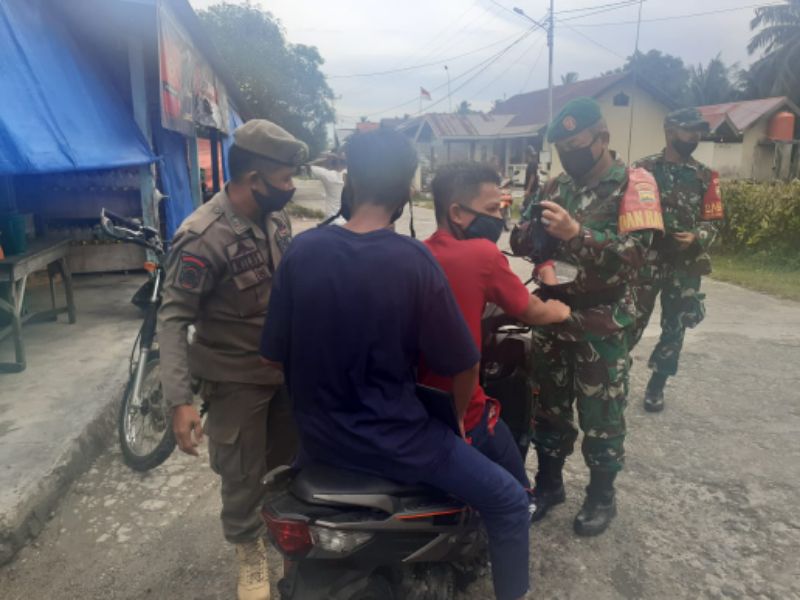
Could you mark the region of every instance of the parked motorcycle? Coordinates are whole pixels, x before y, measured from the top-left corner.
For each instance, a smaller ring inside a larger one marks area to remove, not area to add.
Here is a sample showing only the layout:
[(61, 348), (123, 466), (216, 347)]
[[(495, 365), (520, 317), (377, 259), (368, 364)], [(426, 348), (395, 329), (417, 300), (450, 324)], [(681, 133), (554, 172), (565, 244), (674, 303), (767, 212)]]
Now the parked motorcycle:
[[(487, 570), (485, 534), (478, 515), (466, 505), (431, 488), (405, 485), (386, 479), (320, 464), (311, 464), (300, 469), (282, 468), (267, 475), (267, 493), (262, 514), (272, 543), (285, 557), (285, 573), (278, 586), (282, 600), (452, 600), (456, 593)], [(527, 452), (534, 390), (525, 369), (530, 343), (529, 328), (519, 325), (494, 306), (489, 306), (484, 317), (484, 354), (482, 362), (482, 379), (489, 395), (499, 400), (502, 406), (501, 416), (509, 425), (524, 458)], [(438, 401), (418, 394), (432, 412), (448, 404), (449, 395), (438, 392)]]
[(158, 310), (161, 303), (164, 278), (164, 262), (165, 253), (159, 233), (155, 228), (145, 226), (137, 220), (125, 218), (103, 208), (101, 215), (101, 228), (109, 237), (146, 248), (155, 260), (143, 263), (150, 277), (131, 301), (144, 311), (144, 319), (130, 356), (129, 376), (118, 418), (118, 436), (125, 463), (134, 470), (146, 471), (160, 465), (170, 456), (176, 445), (171, 419), (162, 390), (160, 378), (160, 363), (156, 327)]

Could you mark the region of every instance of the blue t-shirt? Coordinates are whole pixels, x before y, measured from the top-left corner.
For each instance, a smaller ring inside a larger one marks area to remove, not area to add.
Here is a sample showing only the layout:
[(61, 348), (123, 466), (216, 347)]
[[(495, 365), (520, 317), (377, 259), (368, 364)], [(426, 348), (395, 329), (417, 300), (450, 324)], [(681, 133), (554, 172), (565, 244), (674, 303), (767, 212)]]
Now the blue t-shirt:
[(360, 235), (335, 225), (304, 232), (292, 242), (275, 275), (260, 351), (266, 359), (283, 363), (304, 451), (313, 459), (340, 466), (364, 470), (403, 481), (414, 482), (419, 471), (431, 469), (446, 456), (458, 438), (440, 421), (431, 419), (415, 394), (416, 368), (423, 353), (429, 369), (448, 377), (475, 366), (480, 356), (442, 270), (423, 243), (384, 229)]

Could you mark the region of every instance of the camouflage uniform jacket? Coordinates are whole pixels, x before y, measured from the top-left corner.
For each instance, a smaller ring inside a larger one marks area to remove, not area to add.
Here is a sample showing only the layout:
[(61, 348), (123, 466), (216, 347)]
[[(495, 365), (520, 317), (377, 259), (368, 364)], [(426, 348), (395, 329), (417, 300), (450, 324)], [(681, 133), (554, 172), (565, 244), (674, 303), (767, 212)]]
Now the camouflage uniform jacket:
[[(555, 259), (574, 265), (578, 271), (571, 288), (576, 292), (589, 294), (629, 284), (636, 279), (638, 271), (646, 264), (646, 257), (656, 234), (655, 230), (647, 229), (621, 234), (618, 228), (621, 202), (628, 186), (628, 170), (623, 162), (616, 160), (597, 185), (592, 188), (582, 187), (566, 174), (559, 175), (553, 184), (548, 184), (539, 195), (536, 201), (550, 200), (565, 208), (581, 225), (581, 234), (568, 242), (559, 243)], [(591, 309), (574, 311), (573, 316), (565, 325), (565, 329), (573, 329), (569, 324), (574, 324), (574, 336), (565, 331), (558, 337), (579, 339), (587, 336), (579, 335), (578, 328), (583, 327), (586, 334), (609, 335), (633, 324), (633, 309), (630, 295), (626, 292), (625, 297), (611, 305), (602, 305)]]
[[(662, 265), (671, 266), (694, 275), (704, 275), (710, 273), (710, 258), (707, 251), (718, 234), (718, 221), (702, 220), (703, 199), (712, 183), (712, 172), (710, 168), (693, 159), (685, 163), (674, 163), (666, 160), (664, 151), (658, 154), (643, 158), (636, 162), (634, 166), (643, 168), (653, 174), (659, 187), (665, 228), (665, 235), (655, 246), (648, 259), (648, 264), (640, 273), (640, 277), (646, 280), (655, 278)], [(688, 248), (681, 251), (671, 236), (676, 232), (693, 232), (696, 236), (696, 241)]]

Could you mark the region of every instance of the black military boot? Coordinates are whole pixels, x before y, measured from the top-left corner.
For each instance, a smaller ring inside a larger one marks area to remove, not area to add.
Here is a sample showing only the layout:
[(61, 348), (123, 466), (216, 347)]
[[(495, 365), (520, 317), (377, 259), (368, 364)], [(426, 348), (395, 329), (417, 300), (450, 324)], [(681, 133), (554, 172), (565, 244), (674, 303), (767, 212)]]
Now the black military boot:
[(664, 408), (664, 389), (668, 376), (664, 374), (654, 371), (648, 383), (645, 394), (644, 401), (644, 407), (647, 412), (661, 412)]
[(564, 464), (564, 459), (547, 456), (537, 449), (538, 463), (538, 469), (535, 479), (535, 486), (533, 492), (535, 507), (531, 514), (531, 523), (536, 522), (544, 518), (550, 508), (564, 502), (566, 498), (562, 472)]
[(590, 482), (586, 489), (587, 495), (582, 507), (574, 521), (574, 532), (580, 536), (595, 536), (604, 532), (617, 513), (615, 498), (614, 482), (617, 472), (591, 470)]

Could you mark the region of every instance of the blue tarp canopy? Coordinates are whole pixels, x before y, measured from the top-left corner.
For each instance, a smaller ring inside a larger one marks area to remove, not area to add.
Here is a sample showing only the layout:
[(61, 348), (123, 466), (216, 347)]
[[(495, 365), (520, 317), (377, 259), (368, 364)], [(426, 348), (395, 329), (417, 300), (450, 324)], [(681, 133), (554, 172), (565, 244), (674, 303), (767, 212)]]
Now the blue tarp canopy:
[(41, 0), (3, 0), (0, 4), (0, 175), (27, 174), (114, 168), (150, 163), (155, 159), (127, 107), (92, 59), (78, 46), (50, 7)]

